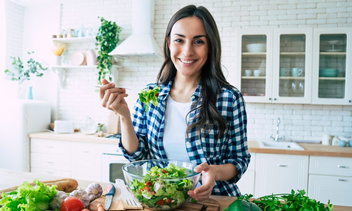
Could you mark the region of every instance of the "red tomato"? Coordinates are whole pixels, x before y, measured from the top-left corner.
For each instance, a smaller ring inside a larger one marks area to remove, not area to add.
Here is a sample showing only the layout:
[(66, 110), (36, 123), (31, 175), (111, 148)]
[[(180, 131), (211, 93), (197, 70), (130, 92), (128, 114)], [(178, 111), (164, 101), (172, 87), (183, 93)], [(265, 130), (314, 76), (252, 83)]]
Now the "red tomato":
[(150, 186), (154, 183), (150, 182), (146, 182), (145, 184), (146, 186)]
[(68, 197), (61, 203), (60, 210), (61, 211), (80, 211), (85, 208), (81, 200), (75, 197)]
[(168, 173), (168, 171), (166, 170), (162, 170), (163, 173)]
[(145, 186), (144, 189), (148, 191), (150, 191), (150, 187), (149, 186)]
[[(156, 202), (159, 206), (162, 206), (164, 204), (164, 200), (162, 199), (160, 199), (160, 200)], [(60, 211), (61, 211), (61, 210), (60, 209)]]
[(171, 202), (171, 198), (168, 198), (166, 201), (167, 204), (170, 204)]

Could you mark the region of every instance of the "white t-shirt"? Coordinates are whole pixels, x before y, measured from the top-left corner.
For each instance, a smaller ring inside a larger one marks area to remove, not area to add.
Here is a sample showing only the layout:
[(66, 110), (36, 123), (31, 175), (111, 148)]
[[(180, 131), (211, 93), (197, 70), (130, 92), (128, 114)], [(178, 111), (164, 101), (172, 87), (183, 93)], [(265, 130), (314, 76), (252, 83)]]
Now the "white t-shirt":
[(187, 152), (185, 144), (186, 131), (187, 125), (186, 120), (186, 116), (190, 110), (192, 102), (186, 103), (180, 103), (175, 101), (169, 96), (168, 96), (166, 109), (165, 114), (164, 137), (163, 136), (164, 148), (168, 159), (171, 159), (183, 161), (190, 161)]

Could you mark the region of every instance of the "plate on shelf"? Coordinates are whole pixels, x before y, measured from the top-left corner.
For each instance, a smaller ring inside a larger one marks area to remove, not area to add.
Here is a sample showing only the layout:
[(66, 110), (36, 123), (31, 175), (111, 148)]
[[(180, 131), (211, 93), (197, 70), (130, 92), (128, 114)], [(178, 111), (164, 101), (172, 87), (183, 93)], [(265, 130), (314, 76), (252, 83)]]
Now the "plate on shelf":
[(73, 53), (72, 53), (70, 57), (70, 61), (71, 65), (78, 66), (82, 65), (86, 65), (86, 55), (81, 51), (77, 51)]

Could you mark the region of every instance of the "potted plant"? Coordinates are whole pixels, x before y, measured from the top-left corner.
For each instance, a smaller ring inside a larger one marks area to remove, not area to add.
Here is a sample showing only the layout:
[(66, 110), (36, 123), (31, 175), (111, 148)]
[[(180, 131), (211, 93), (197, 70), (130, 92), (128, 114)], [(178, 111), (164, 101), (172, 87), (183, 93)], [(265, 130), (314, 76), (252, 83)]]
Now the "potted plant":
[[(31, 76), (40, 77), (42, 77), (44, 72), (49, 68), (45, 67), (42, 67), (44, 66), (40, 63), (36, 61), (30, 56), (29, 60), (27, 62), (27, 66), (25, 67), (21, 58), (19, 57), (10, 57), (12, 60), (12, 67), (14, 68), (8, 69), (7, 69), (3, 72), (13, 81), (18, 81), (19, 90), (18, 91), (19, 97), (22, 98), (25, 91), (26, 91), (24, 85), (23, 87), (23, 82), (31, 79)], [(28, 56), (34, 53), (34, 51), (30, 52), (28, 52)], [(30, 90), (31, 92), (31, 87)]]
[(115, 23), (117, 22), (108, 21), (102, 17), (100, 18), (101, 24), (101, 25), (96, 36), (96, 41), (95, 46), (96, 44), (98, 52), (97, 61), (97, 69), (99, 70), (98, 75), (98, 84), (101, 84), (101, 80), (107, 76), (108, 76), (110, 81), (112, 80), (111, 74), (112, 64), (112, 56), (108, 55), (112, 50), (114, 50), (117, 45), (119, 41), (119, 33), (121, 32), (121, 28)]

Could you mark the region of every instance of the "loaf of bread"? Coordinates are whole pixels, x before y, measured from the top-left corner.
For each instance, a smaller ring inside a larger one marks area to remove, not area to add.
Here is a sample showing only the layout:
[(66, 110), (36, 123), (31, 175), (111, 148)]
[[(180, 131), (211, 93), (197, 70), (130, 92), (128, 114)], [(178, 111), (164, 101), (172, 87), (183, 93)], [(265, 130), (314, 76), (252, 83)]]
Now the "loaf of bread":
[[(57, 190), (59, 191), (63, 191), (67, 193), (69, 193), (78, 188), (78, 182), (74, 179), (69, 178), (65, 178), (63, 179), (54, 180), (44, 181), (39, 181), (41, 182), (48, 186), (57, 185)], [(1, 193), (4, 192), (9, 192), (17, 190), (18, 186), (14, 186), (16, 187), (7, 188), (9, 189), (0, 190), (0, 199), (1, 197)], [(29, 183), (30, 185), (35, 186), (35, 184), (33, 183)]]

